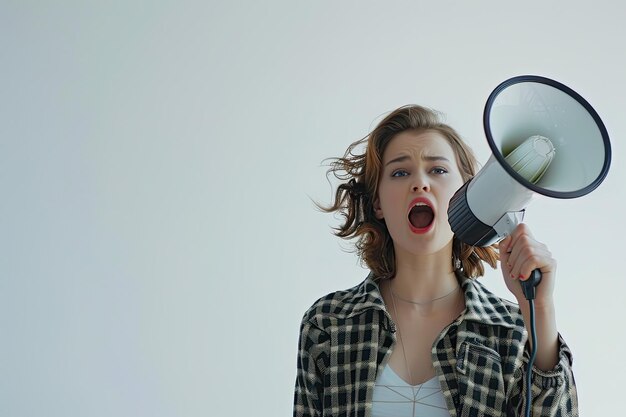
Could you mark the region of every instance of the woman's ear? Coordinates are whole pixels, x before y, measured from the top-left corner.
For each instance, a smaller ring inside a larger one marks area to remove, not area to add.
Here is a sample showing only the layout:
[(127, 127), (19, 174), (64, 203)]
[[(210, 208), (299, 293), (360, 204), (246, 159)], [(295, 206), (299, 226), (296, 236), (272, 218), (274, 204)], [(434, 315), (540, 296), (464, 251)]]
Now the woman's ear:
[(380, 200), (378, 196), (374, 199), (373, 206), (375, 214), (375, 217), (380, 220), (384, 218), (383, 212), (381, 207), (380, 204)]

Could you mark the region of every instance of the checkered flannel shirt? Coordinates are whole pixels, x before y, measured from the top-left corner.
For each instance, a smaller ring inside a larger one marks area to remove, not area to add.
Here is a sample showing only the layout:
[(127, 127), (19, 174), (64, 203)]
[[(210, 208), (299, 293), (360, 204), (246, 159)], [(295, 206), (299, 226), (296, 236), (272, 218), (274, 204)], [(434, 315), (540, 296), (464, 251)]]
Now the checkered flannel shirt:
[[(396, 340), (395, 326), (386, 309), (376, 281), (371, 273), (362, 283), (348, 290), (332, 293), (316, 301), (305, 314), (301, 322), (294, 404), (294, 417), (371, 417), (373, 391), (376, 379), (388, 360)], [(519, 307), (490, 293), (479, 281), (459, 276), (465, 299), (466, 309), (456, 320), (443, 330), (432, 346), (432, 360), (451, 416), (523, 416), (526, 408), (526, 388), (525, 377), (529, 354), (526, 348), (527, 334)], [(532, 400), (532, 416), (578, 416), (577, 394), (571, 368), (572, 358), (571, 352), (559, 334), (559, 362), (553, 370), (546, 372), (533, 367)]]

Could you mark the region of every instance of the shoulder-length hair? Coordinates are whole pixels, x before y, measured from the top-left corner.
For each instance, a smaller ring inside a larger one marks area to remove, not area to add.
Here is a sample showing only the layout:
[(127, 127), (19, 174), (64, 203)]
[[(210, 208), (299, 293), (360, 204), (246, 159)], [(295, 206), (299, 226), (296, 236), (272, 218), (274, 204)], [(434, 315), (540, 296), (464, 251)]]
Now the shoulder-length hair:
[[(337, 236), (347, 239), (356, 239), (355, 248), (362, 262), (367, 265), (377, 278), (393, 278), (396, 272), (395, 255), (392, 239), (384, 220), (376, 218), (373, 204), (378, 191), (378, 186), (383, 168), (382, 163), (383, 154), (390, 141), (398, 134), (404, 131), (435, 131), (441, 134), (451, 146), (456, 156), (456, 161), (464, 181), (471, 179), (476, 173), (477, 161), (472, 151), (463, 141), (456, 131), (441, 121), (439, 112), (417, 105), (406, 105), (393, 111), (382, 120), (369, 135), (349, 145), (343, 157), (329, 159), (331, 163), (327, 175), (333, 174), (340, 182), (336, 190), (332, 204), (328, 206), (317, 205), (322, 211), (339, 213), (343, 219), (342, 223), (334, 229)], [(463, 243), (454, 236), (451, 262), (453, 270), (460, 270), (468, 277), (473, 278), (484, 275), (483, 260), (495, 269), (499, 256), (495, 246), (487, 247), (473, 247)], [(364, 151), (358, 151), (364, 146)]]

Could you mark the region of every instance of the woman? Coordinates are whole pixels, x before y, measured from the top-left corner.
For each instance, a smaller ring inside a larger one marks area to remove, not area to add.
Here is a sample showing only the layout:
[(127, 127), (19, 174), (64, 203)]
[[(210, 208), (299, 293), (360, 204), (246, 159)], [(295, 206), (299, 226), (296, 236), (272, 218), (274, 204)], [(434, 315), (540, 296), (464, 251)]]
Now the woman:
[[(458, 188), (475, 174), (476, 159), (452, 128), (440, 122), (436, 113), (420, 106), (406, 106), (393, 111), (365, 138), (352, 144), (343, 157), (333, 161), (330, 171), (343, 182), (338, 186), (333, 204), (323, 210), (342, 213), (345, 220), (335, 233), (342, 238), (357, 238), (356, 250), (371, 272), (362, 283), (348, 290), (335, 292), (320, 299), (305, 313), (301, 324), (295, 393), (294, 416), (522, 416), (526, 407), (524, 378), (529, 357), (528, 336), (529, 311), (518, 280), (527, 279), (533, 269), (539, 268), (543, 275), (535, 300), (538, 346), (532, 381), (533, 416), (577, 415), (577, 397), (571, 366), (571, 353), (556, 329), (553, 293), (556, 264), (546, 246), (535, 240), (528, 227), (522, 224), (496, 247), (472, 248), (458, 241), (449, 227), (447, 212), (448, 202)], [(494, 296), (476, 278), (484, 274), (483, 261), (495, 268), (499, 259), (506, 286), (517, 299), (520, 306)], [(356, 149), (363, 145), (365, 150), (362, 154)]]

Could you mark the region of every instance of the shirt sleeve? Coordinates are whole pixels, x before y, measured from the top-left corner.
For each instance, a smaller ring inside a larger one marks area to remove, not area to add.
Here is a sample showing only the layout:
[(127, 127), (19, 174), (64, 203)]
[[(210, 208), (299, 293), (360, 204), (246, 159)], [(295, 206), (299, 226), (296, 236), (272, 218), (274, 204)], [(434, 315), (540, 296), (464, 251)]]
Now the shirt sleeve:
[(305, 316), (300, 327), (300, 333), (298, 349), (297, 368), (297, 373), (294, 394), (294, 402), (293, 417), (317, 417), (322, 416), (323, 404), (323, 377), (325, 369), (325, 365), (328, 354), (329, 339), (327, 333), (322, 330), (309, 320)]
[[(572, 368), (572, 353), (559, 333), (558, 339), (559, 343), (559, 360), (555, 368), (549, 371), (543, 371), (533, 366), (531, 390), (532, 398), (532, 417), (538, 417), (561, 416), (578, 417), (578, 404), (577, 393)], [(515, 371), (515, 383), (511, 393), (509, 404), (513, 409), (511, 415), (520, 416), (525, 416), (526, 410), (526, 381), (527, 367), (530, 357), (528, 350), (524, 350), (523, 365)]]

